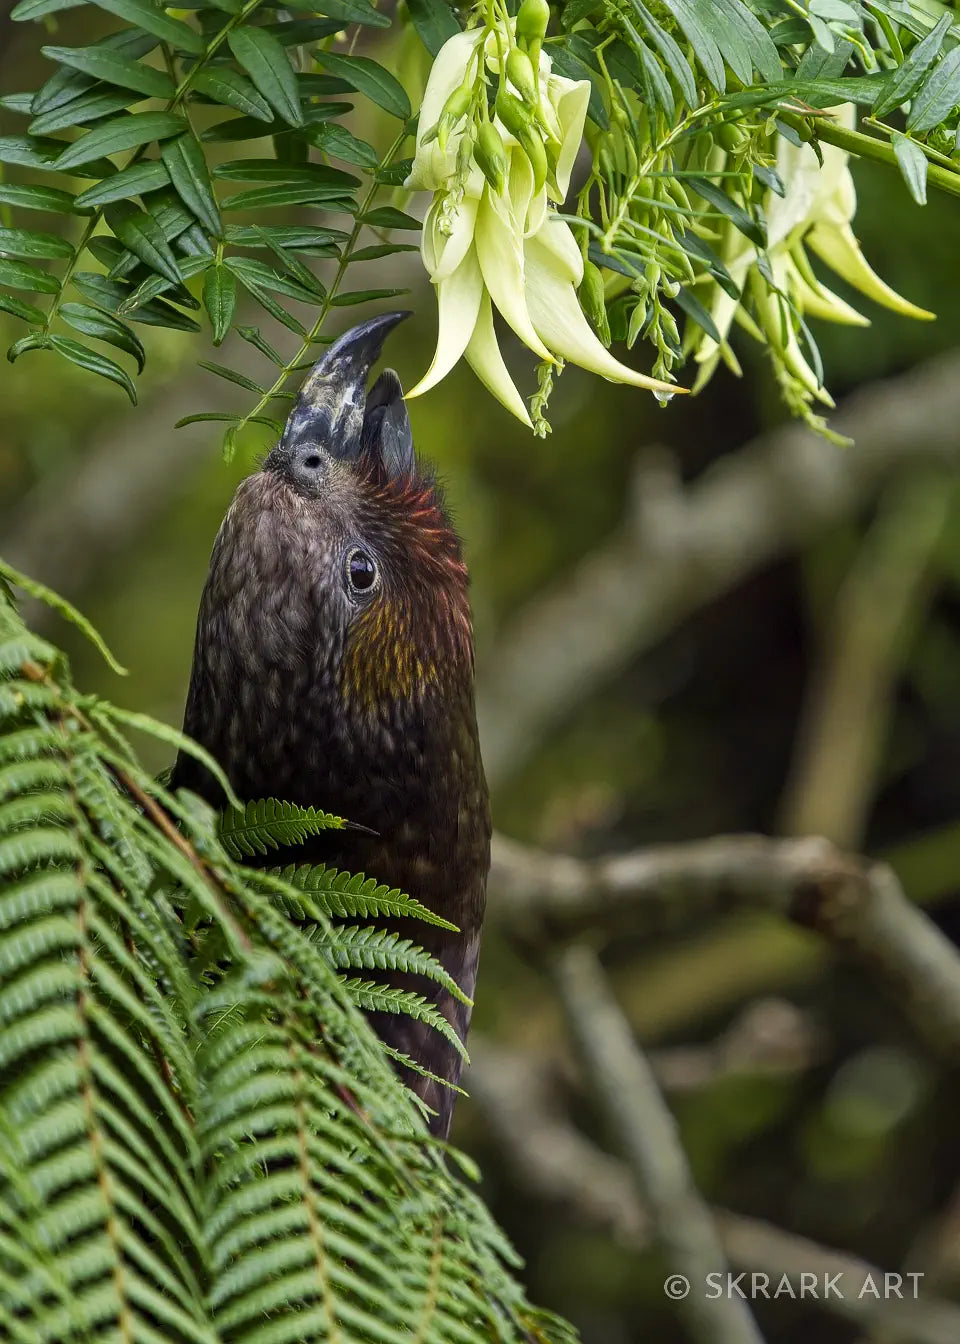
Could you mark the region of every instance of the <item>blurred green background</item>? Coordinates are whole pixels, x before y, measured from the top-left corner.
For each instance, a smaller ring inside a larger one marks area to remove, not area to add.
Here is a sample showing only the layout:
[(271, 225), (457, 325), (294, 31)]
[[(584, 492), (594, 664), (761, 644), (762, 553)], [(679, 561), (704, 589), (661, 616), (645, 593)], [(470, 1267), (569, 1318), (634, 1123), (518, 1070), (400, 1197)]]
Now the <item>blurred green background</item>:
[[(510, 767), (494, 777), (494, 822), (507, 835), (584, 855), (729, 831), (781, 831), (797, 818), (787, 797), (806, 700), (833, 653), (869, 657), (869, 640), (843, 652), (843, 638), (880, 600), (869, 579), (920, 545), (923, 576), (899, 625), (874, 715), (879, 757), (856, 783), (863, 805), (841, 824), (825, 797), (808, 799), (802, 814), (851, 848), (894, 855), (912, 896), (935, 899), (936, 919), (960, 938), (960, 910), (951, 873), (960, 845), (960, 517), (960, 499), (953, 476), (908, 453), (880, 499), (868, 492), (834, 525), (701, 608), (639, 656), (629, 652), (544, 734), (518, 735)], [(662, 1070), (700, 1186), (712, 1202), (759, 1217), (890, 1268), (923, 1268), (942, 1294), (960, 1294), (958, 1078), (930, 1060), (875, 988), (801, 934), (759, 919), (726, 920), (668, 938), (607, 948), (606, 957), (639, 1036)], [(138, 411), (118, 391), (42, 353), (4, 367), (0, 405), (0, 551), (64, 592), (91, 617), (130, 674), (118, 680), (70, 628), (56, 628), (82, 687), (180, 724), (197, 607), (212, 540), (235, 485), (268, 444), (252, 439), (229, 468), (203, 426), (175, 432), (177, 415), (237, 403), (244, 394), (196, 368), (203, 342), (141, 326), (150, 353)], [(620, 526), (639, 454), (654, 444), (669, 450), (685, 483), (784, 419), (762, 352), (741, 340), (742, 381), (721, 372), (702, 395), (661, 411), (647, 395), (566, 370), (550, 403), (553, 436), (538, 442), (487, 397), (465, 366), (410, 409), (420, 453), (438, 465), (471, 562), (481, 693), (513, 620), (573, 574)], [(482, 1162), (489, 1202), (524, 1256), (532, 1295), (573, 1318), (590, 1344), (683, 1339), (663, 1291), (659, 1256), (528, 1193), (475, 1101), (461, 1104), (455, 1138)], [(954, 347), (960, 330), (960, 203), (938, 195), (918, 210), (895, 174), (859, 165), (857, 230), (872, 265), (902, 294), (939, 314), (936, 324), (913, 323), (874, 309), (869, 330), (818, 327), (828, 383), (839, 400), (865, 383), (898, 375)], [(547, 1071), (587, 1133), (604, 1140), (567, 1067), (558, 1016), (544, 983), (493, 928), (485, 949), (475, 1026)], [(416, 317), (388, 353), (407, 386), (426, 367), (435, 335), (434, 303), (414, 253), (391, 259), (373, 282), (411, 286)], [(853, 1341), (856, 1330), (801, 1303), (775, 1302), (757, 1311), (769, 1341)], [(46, 75), (36, 33), (0, 18), (0, 92), (35, 88)], [(771, 1056), (715, 1046), (747, 1031), (773, 1033)], [(925, 406), (912, 413), (916, 445), (924, 444)], [(535, 684), (542, 671), (533, 657), (521, 675)], [(149, 463), (150, 489), (130, 489)], [(67, 12), (57, 40), (74, 40)], [(0, 320), (5, 345), (19, 333)], [(508, 363), (520, 354), (505, 338)]]

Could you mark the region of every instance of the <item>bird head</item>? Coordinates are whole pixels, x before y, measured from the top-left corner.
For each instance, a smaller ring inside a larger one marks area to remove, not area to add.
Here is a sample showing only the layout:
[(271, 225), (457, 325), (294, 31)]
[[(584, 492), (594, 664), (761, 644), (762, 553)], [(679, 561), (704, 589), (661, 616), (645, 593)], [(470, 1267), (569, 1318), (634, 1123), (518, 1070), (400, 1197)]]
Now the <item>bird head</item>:
[(368, 377), (389, 332), (409, 314), (391, 312), (353, 328), (335, 341), (306, 378), (280, 439), (257, 473), (242, 484), (225, 523), (226, 545), (241, 568), (246, 599), (257, 592), (259, 639), (275, 646), (277, 666), (289, 665), (291, 655), (312, 659), (324, 682), (348, 704), (370, 711), (417, 700), (472, 667), (472, 643), (465, 571), (459, 543), (433, 476), (418, 464), (400, 380), (387, 368), (367, 390)]

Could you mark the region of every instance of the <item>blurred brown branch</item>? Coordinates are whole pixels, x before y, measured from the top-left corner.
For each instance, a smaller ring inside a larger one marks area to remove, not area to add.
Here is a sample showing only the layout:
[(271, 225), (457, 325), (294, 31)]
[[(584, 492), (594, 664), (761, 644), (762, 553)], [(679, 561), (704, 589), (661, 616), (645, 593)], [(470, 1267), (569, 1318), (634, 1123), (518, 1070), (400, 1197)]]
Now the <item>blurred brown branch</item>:
[(762, 1344), (762, 1337), (745, 1302), (733, 1294), (706, 1295), (701, 1289), (711, 1274), (726, 1273), (727, 1265), (716, 1227), (694, 1184), (675, 1122), (660, 1092), (646, 1058), (637, 1046), (594, 953), (583, 946), (567, 948), (554, 963), (554, 978), (585, 1077), (601, 1111), (615, 1135), (646, 1206), (654, 1236), (663, 1249), (673, 1282), (681, 1285), (678, 1294), (669, 1293), (692, 1338), (703, 1344)]
[(924, 471), (909, 479), (896, 479), (885, 489), (877, 518), (870, 527), (837, 597), (827, 630), (819, 668), (814, 674), (799, 729), (797, 751), (782, 809), (782, 830), (791, 835), (822, 834), (841, 846), (860, 846), (888, 727), (892, 694), (914, 635), (922, 623), (931, 589), (932, 561), (954, 503), (953, 481), (943, 472)]
[[(553, 724), (580, 699), (697, 609), (773, 558), (794, 551), (827, 526), (869, 501), (890, 477), (905, 466), (938, 461), (955, 466), (960, 456), (960, 355), (952, 354), (850, 396), (832, 423), (855, 442), (842, 451), (793, 423), (718, 461), (685, 489), (661, 455), (641, 462), (622, 530), (581, 562), (572, 575), (522, 608), (479, 664), (479, 711), (487, 772), (494, 785), (511, 773), (533, 752)], [(923, 407), (923, 434), (917, 434), (917, 407)]]
[[(651, 1239), (650, 1218), (631, 1181), (626, 1164), (595, 1145), (571, 1123), (550, 1092), (542, 1070), (531, 1070), (527, 1056), (486, 1041), (473, 1039), (467, 1086), (500, 1148), (512, 1176), (524, 1191), (587, 1225), (597, 1227), (631, 1250), (642, 1250)], [(828, 1248), (761, 1221), (720, 1209), (711, 1210), (725, 1256), (736, 1270), (768, 1274), (772, 1290), (785, 1274), (798, 1293), (801, 1273), (815, 1273), (822, 1287), (824, 1276), (843, 1275), (844, 1298), (831, 1294), (811, 1301), (818, 1309), (853, 1320), (863, 1328), (882, 1327), (884, 1344), (955, 1344), (960, 1337), (960, 1308), (928, 1294), (922, 1286), (919, 1301), (893, 1298), (879, 1300), (869, 1292), (858, 1295), (865, 1282), (883, 1286), (885, 1272), (854, 1255)]]
[(821, 934), (855, 959), (888, 989), (933, 1050), (950, 1058), (960, 1057), (960, 953), (925, 914), (907, 901), (894, 873), (887, 865), (864, 863), (822, 839), (778, 840), (749, 834), (647, 848), (591, 861), (545, 853), (496, 836), (491, 873), (491, 913), (527, 944), (541, 937), (570, 937), (590, 929), (602, 929), (606, 935), (674, 930), (734, 908), (768, 909)]

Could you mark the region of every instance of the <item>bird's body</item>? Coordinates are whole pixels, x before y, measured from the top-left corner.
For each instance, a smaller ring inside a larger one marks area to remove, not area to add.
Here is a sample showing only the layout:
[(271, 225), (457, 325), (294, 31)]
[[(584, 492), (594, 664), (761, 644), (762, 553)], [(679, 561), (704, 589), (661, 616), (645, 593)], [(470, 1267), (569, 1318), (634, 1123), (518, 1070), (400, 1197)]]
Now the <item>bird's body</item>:
[[(337, 344), (366, 342), (347, 368), (329, 368), (335, 346), (308, 381), (280, 445), (238, 489), (217, 538), (200, 610), (184, 730), (214, 754), (242, 799), (273, 797), (338, 813), (364, 829), (331, 830), (269, 861), (314, 862), (363, 873), (408, 893), (459, 928), (459, 934), (417, 921), (392, 926), (434, 954), (470, 997), (474, 991), (489, 854), (490, 819), (474, 712), (472, 636), (465, 565), (437, 487), (416, 465), (396, 376), (384, 375), (356, 415), (356, 379), (362, 392), (371, 348), (379, 352), (385, 318), (370, 339), (363, 327)], [(373, 1014), (374, 1025), (384, 1041), (451, 1083), (459, 1076), (459, 1055), (432, 1027), (402, 1015)], [(470, 1009), (433, 983), (394, 975), (390, 981), (432, 997), (463, 1040)], [(407, 1079), (438, 1114), (432, 1128), (447, 1134), (455, 1093), (411, 1072)], [(219, 803), (217, 786), (193, 758), (180, 754), (173, 780)], [(347, 381), (345, 414), (338, 414), (339, 381)]]

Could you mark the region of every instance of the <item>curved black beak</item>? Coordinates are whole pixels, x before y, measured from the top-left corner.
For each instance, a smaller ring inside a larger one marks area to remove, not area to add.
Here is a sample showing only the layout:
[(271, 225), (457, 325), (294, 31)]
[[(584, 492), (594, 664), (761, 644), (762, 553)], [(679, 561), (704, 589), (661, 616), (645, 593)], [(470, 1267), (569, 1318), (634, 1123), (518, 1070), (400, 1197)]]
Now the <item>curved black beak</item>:
[(306, 379), (288, 419), (278, 447), (270, 457), (287, 458), (295, 451), (309, 447), (346, 461), (357, 461), (363, 447), (364, 418), (367, 402), (366, 383), (371, 368), (379, 358), (386, 338), (397, 325), (412, 314), (406, 311), (383, 314), (348, 330), (331, 345)]

